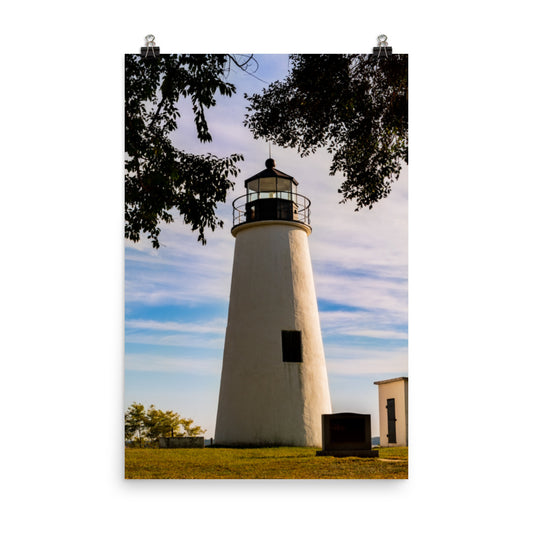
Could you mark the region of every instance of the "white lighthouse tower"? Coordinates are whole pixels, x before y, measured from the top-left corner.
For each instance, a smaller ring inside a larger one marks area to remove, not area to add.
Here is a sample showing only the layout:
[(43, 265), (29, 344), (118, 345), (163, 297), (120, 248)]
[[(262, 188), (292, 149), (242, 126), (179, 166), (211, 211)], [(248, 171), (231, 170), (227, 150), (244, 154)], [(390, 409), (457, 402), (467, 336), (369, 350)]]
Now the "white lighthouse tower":
[(242, 446), (286, 445), (291, 446), (321, 446), (321, 415), (331, 413), (331, 403), (308, 242), (311, 231), (309, 216), (310, 200), (297, 193), (297, 181), (292, 177), (275, 169), (275, 160), (267, 159), (266, 169), (246, 180), (246, 194), (234, 201), (234, 225), (231, 231), (236, 240), (230, 298), (214, 444)]

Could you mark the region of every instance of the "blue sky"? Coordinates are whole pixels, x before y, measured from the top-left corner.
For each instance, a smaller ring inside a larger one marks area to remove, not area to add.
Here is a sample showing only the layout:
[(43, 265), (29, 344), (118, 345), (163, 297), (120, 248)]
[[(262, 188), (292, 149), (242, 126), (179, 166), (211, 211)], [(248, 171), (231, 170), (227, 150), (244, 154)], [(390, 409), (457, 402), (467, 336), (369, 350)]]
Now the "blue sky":
[[(263, 169), (269, 144), (254, 138), (242, 124), (246, 103), (242, 93), (260, 92), (267, 84), (238, 70), (229, 75), (237, 87), (237, 94), (230, 98), (217, 98), (217, 106), (206, 112), (213, 142), (204, 145), (197, 141), (189, 103), (185, 101), (180, 108), (182, 118), (173, 139), (178, 147), (199, 153), (210, 152), (220, 156), (241, 152), (246, 160), (239, 165), (241, 172), (227, 202), (217, 208), (225, 227), (208, 234), (206, 247), (197, 242), (197, 236), (178, 218), (161, 231), (161, 248), (155, 251), (146, 239), (136, 244), (126, 241), (125, 260), (125, 404), (139, 402), (173, 410), (193, 419), (207, 430), (206, 437), (212, 437), (214, 432), (231, 275), (234, 240), (230, 233), (232, 222), (231, 201), (244, 193), (243, 180)], [(342, 176), (329, 176), (330, 155), (323, 151), (302, 159), (295, 150), (272, 147), (272, 154), (279, 169), (299, 180), (299, 192), (310, 198), (312, 234), (309, 238), (332, 402), (334, 412), (349, 411), (372, 414), (372, 435), (378, 435), (377, 380), (407, 375), (407, 173), (404, 169), (390, 196), (372, 209), (356, 213), (352, 204), (340, 204), (338, 190)], [(288, 70), (288, 57), (284, 55), (257, 55), (259, 67), (255, 75), (268, 82), (283, 78)]]

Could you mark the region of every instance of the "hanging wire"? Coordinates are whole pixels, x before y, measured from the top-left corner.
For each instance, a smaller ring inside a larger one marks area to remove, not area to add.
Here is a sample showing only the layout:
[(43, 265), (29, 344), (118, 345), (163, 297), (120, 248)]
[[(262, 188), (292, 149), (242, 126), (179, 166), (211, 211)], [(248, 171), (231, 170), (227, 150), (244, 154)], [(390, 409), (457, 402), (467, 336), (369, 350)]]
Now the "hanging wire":
[(260, 78), (254, 74), (259, 69), (259, 64), (252, 54), (245, 56), (243, 61), (236, 58), (242, 55), (235, 56), (231, 54), (228, 54), (228, 76), (231, 69), (231, 62), (235, 63), (236, 66), (241, 70), (252, 77), (268, 85), (268, 82)]

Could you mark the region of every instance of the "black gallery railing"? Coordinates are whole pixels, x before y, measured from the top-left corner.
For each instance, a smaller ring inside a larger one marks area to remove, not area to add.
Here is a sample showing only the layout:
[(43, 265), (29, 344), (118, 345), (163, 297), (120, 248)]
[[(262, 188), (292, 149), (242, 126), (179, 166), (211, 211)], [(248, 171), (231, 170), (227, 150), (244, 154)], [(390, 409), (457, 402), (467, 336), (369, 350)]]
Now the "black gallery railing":
[(311, 201), (306, 197), (297, 193), (277, 192), (248, 193), (250, 194), (239, 197), (233, 201), (233, 225), (236, 226), (244, 223), (265, 220), (286, 220), (299, 222), (310, 226), (310, 209)]

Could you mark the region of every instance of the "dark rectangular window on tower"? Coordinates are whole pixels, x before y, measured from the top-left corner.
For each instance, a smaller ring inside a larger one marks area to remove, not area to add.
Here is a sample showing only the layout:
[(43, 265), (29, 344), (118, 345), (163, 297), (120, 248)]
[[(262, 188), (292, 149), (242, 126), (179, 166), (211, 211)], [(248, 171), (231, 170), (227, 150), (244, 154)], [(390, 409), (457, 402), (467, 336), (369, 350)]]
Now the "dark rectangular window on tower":
[(283, 362), (302, 363), (302, 348), (301, 331), (292, 331), (282, 330), (282, 354)]

